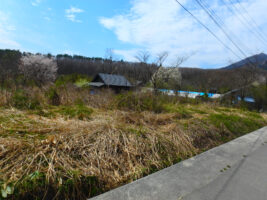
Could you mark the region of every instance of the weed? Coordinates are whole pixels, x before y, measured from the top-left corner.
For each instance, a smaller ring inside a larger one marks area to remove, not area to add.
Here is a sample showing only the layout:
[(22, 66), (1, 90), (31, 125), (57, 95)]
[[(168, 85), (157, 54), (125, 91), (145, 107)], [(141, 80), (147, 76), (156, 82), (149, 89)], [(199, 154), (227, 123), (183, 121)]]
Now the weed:
[(157, 96), (155, 96), (151, 93), (141, 94), (134, 93), (132, 92), (128, 92), (130, 93), (117, 95), (115, 101), (113, 105), (118, 108), (120, 109), (124, 109), (138, 111), (152, 111), (156, 113), (160, 113), (164, 111), (164, 106), (163, 108), (164, 101), (163, 99)]
[(176, 113), (180, 114), (180, 118), (179, 116), (180, 119), (185, 118), (189, 118), (193, 116), (191, 116), (191, 112), (190, 110), (186, 108), (187, 107), (183, 105), (171, 104), (167, 104), (164, 106), (164, 110), (167, 112), (172, 113)]
[(19, 109), (31, 109), (31, 110), (40, 108), (40, 103), (36, 98), (32, 98), (28, 95), (22, 90), (16, 90), (12, 98), (11, 104), (15, 107)]
[(202, 114), (208, 114), (208, 112), (195, 108), (190, 108), (190, 112), (191, 111), (195, 113)]
[(57, 109), (55, 111), (60, 114), (68, 118), (76, 118), (80, 120), (89, 119), (93, 111), (92, 109), (82, 104), (77, 104), (79, 105), (69, 106), (61, 106)]

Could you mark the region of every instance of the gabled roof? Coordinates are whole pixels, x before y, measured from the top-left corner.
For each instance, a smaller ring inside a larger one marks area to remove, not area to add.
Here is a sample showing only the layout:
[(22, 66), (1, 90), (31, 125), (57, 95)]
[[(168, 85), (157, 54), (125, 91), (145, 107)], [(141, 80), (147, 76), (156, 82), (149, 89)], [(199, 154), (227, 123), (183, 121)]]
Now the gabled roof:
[(119, 75), (106, 74), (100, 73), (95, 77), (99, 76), (101, 78), (105, 85), (112, 86), (119, 86), (128, 87), (132, 87), (131, 83), (123, 76)]

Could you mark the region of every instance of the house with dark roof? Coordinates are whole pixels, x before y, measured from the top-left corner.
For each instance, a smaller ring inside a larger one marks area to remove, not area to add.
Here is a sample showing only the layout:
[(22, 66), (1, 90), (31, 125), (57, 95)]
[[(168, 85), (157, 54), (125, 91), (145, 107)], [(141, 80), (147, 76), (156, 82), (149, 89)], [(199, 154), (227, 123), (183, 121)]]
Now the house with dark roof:
[(122, 90), (128, 90), (132, 88), (132, 85), (124, 76), (120, 75), (109, 74), (99, 73), (94, 78), (89, 84), (91, 87), (96, 88), (109, 88), (115, 90), (116, 92), (120, 92)]

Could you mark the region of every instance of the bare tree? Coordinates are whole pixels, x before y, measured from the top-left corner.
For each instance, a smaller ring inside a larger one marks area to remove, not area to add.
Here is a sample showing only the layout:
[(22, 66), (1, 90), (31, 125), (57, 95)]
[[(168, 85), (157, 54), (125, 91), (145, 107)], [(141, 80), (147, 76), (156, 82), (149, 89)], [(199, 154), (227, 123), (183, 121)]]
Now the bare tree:
[(109, 60), (113, 61), (114, 57), (114, 50), (111, 48), (107, 48), (105, 54), (105, 58)]
[(150, 52), (146, 51), (141, 51), (137, 52), (137, 53), (135, 57), (140, 63), (139, 66), (140, 64), (140, 68), (142, 71), (142, 79), (146, 82), (150, 81), (150, 80), (153, 75), (155, 71), (158, 67), (152, 64), (148, 64), (149, 59), (151, 56)]
[(114, 50), (112, 48), (108, 48), (106, 49), (105, 58), (107, 63), (107, 67), (104, 63), (103, 68), (103, 72), (106, 73), (109, 71), (109, 73), (113, 74), (116, 73), (117, 69), (116, 70), (116, 65), (114, 65)]
[(135, 57), (139, 62), (143, 63), (147, 63), (149, 59), (151, 56), (150, 52), (146, 51), (141, 51), (137, 52), (137, 53)]
[(240, 88), (240, 96), (242, 100), (244, 99), (247, 94), (248, 89), (247, 88), (256, 80), (257, 74), (257, 66), (254, 64), (250, 63), (246, 65), (238, 68), (236, 69), (237, 79), (238, 88)]
[(174, 63), (173, 62), (173, 67), (181, 67), (182, 64), (188, 60), (191, 56), (190, 54), (189, 56), (185, 56), (181, 57), (182, 56), (177, 56)]
[(19, 68), (20, 72), (24, 75), (25, 79), (29, 80), (33, 80), (37, 82), (42, 84), (43, 83), (55, 81), (57, 73), (58, 66), (57, 68), (57, 63), (54, 58), (49, 58), (42, 55), (37, 55), (27, 54), (21, 58), (21, 64)]
[(158, 66), (159, 64), (159, 67), (162, 67), (163, 63), (164, 63), (168, 56), (168, 52), (166, 51), (164, 51), (160, 53), (157, 55), (157, 61), (156, 62)]

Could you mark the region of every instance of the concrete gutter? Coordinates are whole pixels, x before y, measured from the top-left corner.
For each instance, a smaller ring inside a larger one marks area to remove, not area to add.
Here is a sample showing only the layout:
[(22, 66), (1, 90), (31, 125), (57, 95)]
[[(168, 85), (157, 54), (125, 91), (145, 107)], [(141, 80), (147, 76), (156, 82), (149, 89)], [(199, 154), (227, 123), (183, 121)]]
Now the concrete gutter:
[(251, 133), (203, 153), (165, 169), (126, 185), (91, 199), (92, 200), (179, 200), (191, 193), (207, 185), (223, 174), (222, 171), (239, 163), (256, 150), (260, 148), (263, 144), (267, 142), (267, 126), (261, 129)]

